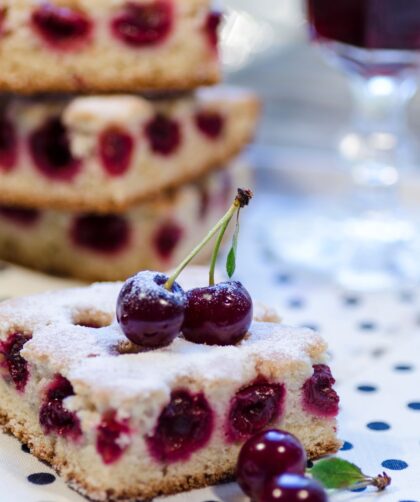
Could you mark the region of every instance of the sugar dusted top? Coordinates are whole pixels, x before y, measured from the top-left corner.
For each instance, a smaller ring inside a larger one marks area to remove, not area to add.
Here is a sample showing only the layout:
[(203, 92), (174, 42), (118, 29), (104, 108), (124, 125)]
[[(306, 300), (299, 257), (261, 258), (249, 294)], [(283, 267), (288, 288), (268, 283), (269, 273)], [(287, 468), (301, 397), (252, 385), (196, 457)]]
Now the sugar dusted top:
[[(7, 301), (0, 305), (0, 337), (4, 338), (12, 332), (24, 332), (32, 335), (32, 339), (25, 345), (21, 355), (31, 363), (46, 366), (51, 374), (60, 373), (71, 381), (78, 395), (89, 395), (93, 391), (104, 399), (109, 395), (118, 396), (119, 402), (133, 399), (143, 393), (169, 395), (173, 384), (178, 386), (200, 380), (204, 376), (208, 385), (217, 385), (227, 378), (239, 382), (251, 380), (260, 369), (267, 375), (273, 367), (284, 367), (285, 376), (291, 383), (297, 375), (299, 380), (309, 377), (312, 373), (312, 365), (324, 361), (326, 347), (321, 337), (309, 330), (288, 327), (277, 322), (263, 322), (279, 320), (271, 309), (257, 308), (258, 321), (254, 322), (247, 337), (236, 346), (209, 346), (191, 343), (179, 337), (168, 347), (156, 350), (139, 352), (138, 348), (127, 340), (115, 319), (116, 300), (121, 288), (122, 283), (103, 283), (84, 288), (67, 290)], [(182, 276), (181, 284), (185, 288), (195, 287), (200, 281), (203, 270), (194, 268)]]

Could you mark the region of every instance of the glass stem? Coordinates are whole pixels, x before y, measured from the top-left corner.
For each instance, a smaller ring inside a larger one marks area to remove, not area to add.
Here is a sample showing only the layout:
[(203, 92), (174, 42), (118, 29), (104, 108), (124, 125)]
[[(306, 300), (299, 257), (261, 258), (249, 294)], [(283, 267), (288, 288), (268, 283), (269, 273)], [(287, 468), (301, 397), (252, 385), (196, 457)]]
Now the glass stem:
[(366, 78), (354, 76), (352, 80), (352, 88), (355, 104), (355, 113), (353, 121), (354, 132), (346, 136), (342, 144), (342, 151), (351, 163), (353, 179), (355, 183), (359, 198), (366, 209), (373, 208), (384, 209), (394, 203), (400, 176), (400, 168), (410, 163), (408, 144), (409, 135), (406, 124), (406, 112), (407, 104), (415, 92), (416, 87), (413, 79), (394, 76), (377, 76)]

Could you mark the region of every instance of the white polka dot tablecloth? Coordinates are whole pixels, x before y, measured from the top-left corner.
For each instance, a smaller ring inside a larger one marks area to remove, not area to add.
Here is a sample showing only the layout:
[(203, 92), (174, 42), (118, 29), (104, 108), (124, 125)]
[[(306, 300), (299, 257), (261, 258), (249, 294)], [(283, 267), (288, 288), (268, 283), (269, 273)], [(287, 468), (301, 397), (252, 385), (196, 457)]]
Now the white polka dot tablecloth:
[[(331, 495), (331, 501), (420, 502), (420, 288), (376, 294), (354, 294), (343, 291), (333, 286), (312, 281), (300, 275), (281, 268), (255, 239), (256, 223), (259, 217), (257, 210), (254, 219), (245, 225), (240, 244), (240, 259), (238, 265), (238, 278), (246, 284), (255, 298), (277, 306), (287, 324), (308, 326), (320, 331), (330, 344), (332, 369), (337, 379), (337, 389), (341, 397), (340, 429), (339, 434), (344, 443), (340, 456), (358, 464), (366, 474), (375, 475), (385, 470), (392, 478), (392, 486), (380, 496), (369, 489), (359, 492), (342, 492)], [(32, 456), (12, 437), (2, 434), (0, 438), (0, 502), (83, 502), (83, 498), (68, 488), (49, 467)], [(71, 286), (76, 283), (47, 277), (8, 266), (0, 271), (0, 298)], [(245, 502), (236, 484), (228, 484), (162, 499), (166, 502)]]

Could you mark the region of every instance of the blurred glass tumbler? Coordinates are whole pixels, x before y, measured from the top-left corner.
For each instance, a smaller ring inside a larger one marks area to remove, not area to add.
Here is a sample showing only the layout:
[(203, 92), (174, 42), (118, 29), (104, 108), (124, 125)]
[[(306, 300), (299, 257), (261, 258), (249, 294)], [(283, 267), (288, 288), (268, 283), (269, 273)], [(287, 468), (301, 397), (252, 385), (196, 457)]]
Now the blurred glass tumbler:
[(352, 129), (340, 139), (339, 152), (350, 165), (355, 187), (353, 194), (341, 217), (330, 214), (318, 215), (312, 218), (324, 222), (319, 225), (312, 224), (312, 230), (320, 226), (330, 230), (317, 235), (314, 230), (306, 232), (304, 240), (311, 253), (306, 253), (299, 264), (313, 268), (324, 268), (342, 283), (354, 289), (379, 289), (396, 286), (408, 280), (418, 280), (420, 276), (420, 252), (417, 223), (400, 208), (397, 190), (402, 169), (415, 166), (418, 161), (416, 151), (406, 124), (406, 106), (416, 90), (416, 74), (420, 65), (420, 0), (307, 0), (307, 7), (311, 39), (321, 47), (326, 58), (348, 75), (355, 102)]

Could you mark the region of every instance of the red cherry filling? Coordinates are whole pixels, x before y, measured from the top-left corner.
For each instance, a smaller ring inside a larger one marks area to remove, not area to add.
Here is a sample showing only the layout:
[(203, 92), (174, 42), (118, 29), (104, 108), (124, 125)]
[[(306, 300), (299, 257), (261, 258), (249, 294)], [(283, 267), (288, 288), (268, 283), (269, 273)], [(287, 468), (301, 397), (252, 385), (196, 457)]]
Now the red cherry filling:
[(75, 413), (70, 411), (65, 408), (63, 402), (65, 398), (75, 395), (72, 385), (66, 378), (61, 375), (56, 375), (54, 379), (48, 387), (46, 393), (43, 403), (40, 410), (39, 418), (41, 426), (46, 434), (54, 433), (60, 436), (70, 438), (74, 440), (78, 439), (82, 433), (79, 420)]
[(138, 47), (153, 46), (164, 41), (168, 37), (173, 25), (173, 11), (172, 4), (167, 1), (157, 1), (152, 3), (142, 4), (135, 2), (127, 2), (121, 14), (116, 17), (112, 22), (111, 27), (113, 34), (119, 39), (128, 45), (134, 47)]
[(17, 136), (15, 128), (13, 124), (10, 120), (3, 116), (0, 119), (0, 171), (2, 170), (6, 172), (11, 170), (15, 165), (17, 160), (18, 150), (17, 140)]
[(234, 441), (249, 437), (259, 432), (279, 418), (281, 414), (285, 396), (285, 387), (281, 384), (271, 384), (267, 382), (260, 382), (249, 386), (237, 392), (231, 402), (226, 431), (229, 440)]
[(153, 238), (153, 242), (154, 246), (160, 257), (164, 260), (169, 260), (174, 252), (184, 233), (182, 227), (175, 222), (171, 221), (166, 222), (158, 229)]
[(80, 161), (73, 157), (70, 148), (67, 132), (59, 118), (55, 118), (50, 120), (32, 133), (29, 139), (29, 146), (35, 165), (42, 174), (49, 178), (59, 181), (71, 181), (79, 172), (81, 165)]
[(205, 25), (205, 31), (209, 42), (211, 46), (216, 51), (218, 47), (218, 37), (219, 27), (221, 22), (222, 16), (220, 12), (211, 12), (207, 17)]
[(29, 227), (35, 224), (39, 219), (41, 214), (38, 210), (18, 207), (0, 206), (0, 216), (1, 216), (21, 226), (25, 227)]
[(104, 415), (101, 422), (97, 428), (97, 432), (96, 447), (98, 452), (101, 456), (104, 464), (109, 465), (118, 461), (127, 449), (129, 445), (131, 431), (127, 420), (120, 421), (116, 419), (116, 412), (111, 412)]
[(195, 122), (198, 129), (207, 137), (213, 140), (218, 139), (221, 135), (223, 131), (224, 123), (224, 118), (220, 114), (216, 112), (206, 111), (202, 111), (197, 113), (195, 117)]
[(303, 386), (303, 397), (304, 407), (313, 414), (326, 417), (336, 416), (338, 413), (339, 397), (334, 389), (332, 388), (335, 382), (330, 369), (327, 365), (319, 364), (313, 366), (314, 372), (312, 377), (307, 380)]
[(152, 436), (146, 438), (150, 452), (155, 459), (161, 462), (169, 463), (181, 460), (186, 460), (190, 457), (192, 453), (203, 447), (208, 441), (211, 435), (213, 428), (213, 413), (206, 398), (203, 393), (195, 394), (191, 394), (187, 391), (183, 390), (179, 390), (172, 393), (170, 403), (165, 407), (160, 416), (155, 430)]
[(2, 356), (1, 366), (6, 369), (8, 376), (14, 384), (16, 388), (19, 392), (23, 392), (29, 378), (28, 362), (19, 354), (26, 342), (30, 340), (31, 336), (20, 333), (12, 333), (4, 342), (0, 342), (0, 353)]
[(101, 253), (112, 254), (120, 252), (128, 245), (130, 238), (130, 229), (129, 224), (123, 216), (115, 215), (97, 215), (89, 214), (75, 218), (71, 230), (71, 236), (74, 243), (89, 250)]
[(84, 13), (66, 7), (62, 7), (45, 2), (32, 13), (32, 23), (35, 30), (43, 39), (46, 42), (51, 46), (58, 49), (77, 49), (89, 39), (93, 26), (91, 21)]
[(181, 130), (178, 122), (162, 115), (158, 115), (146, 125), (145, 132), (153, 152), (164, 156), (168, 156), (172, 154), (180, 147), (181, 141)]
[(105, 168), (108, 173), (113, 176), (119, 176), (125, 173), (129, 167), (131, 162), (134, 143), (132, 136), (123, 130), (116, 128), (112, 128), (103, 132), (100, 137), (99, 144), (100, 157)]

